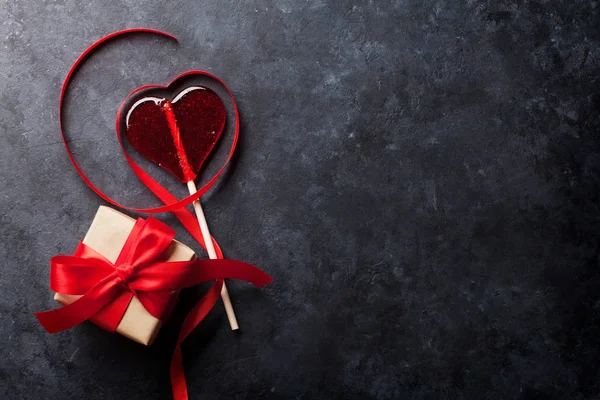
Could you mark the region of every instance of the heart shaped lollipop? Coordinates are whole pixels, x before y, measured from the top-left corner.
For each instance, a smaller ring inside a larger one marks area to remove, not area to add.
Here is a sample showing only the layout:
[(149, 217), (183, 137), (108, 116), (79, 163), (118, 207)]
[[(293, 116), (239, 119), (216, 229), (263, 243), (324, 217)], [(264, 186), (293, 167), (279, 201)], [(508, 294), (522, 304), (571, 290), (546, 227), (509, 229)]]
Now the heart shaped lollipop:
[[(126, 131), (125, 136), (131, 145), (141, 154), (172, 174), (181, 182), (186, 184), (191, 195), (196, 193), (195, 179), (202, 166), (222, 134), (226, 120), (226, 111), (223, 102), (215, 92), (203, 86), (189, 86), (171, 100), (159, 97), (144, 97), (132, 104), (125, 117)], [(208, 254), (211, 259), (218, 258), (200, 202), (196, 200), (193, 204)], [(239, 328), (225, 284), (223, 284), (221, 294), (231, 328), (235, 330)]]
[(165, 98), (153, 97), (145, 97), (135, 102), (127, 112), (126, 121), (126, 137), (130, 144), (142, 155), (174, 175), (181, 183), (186, 183), (195, 179), (200, 169), (222, 134), (226, 119), (226, 111), (223, 102), (215, 92), (205, 87), (199, 86), (192, 86), (183, 90), (171, 101)]

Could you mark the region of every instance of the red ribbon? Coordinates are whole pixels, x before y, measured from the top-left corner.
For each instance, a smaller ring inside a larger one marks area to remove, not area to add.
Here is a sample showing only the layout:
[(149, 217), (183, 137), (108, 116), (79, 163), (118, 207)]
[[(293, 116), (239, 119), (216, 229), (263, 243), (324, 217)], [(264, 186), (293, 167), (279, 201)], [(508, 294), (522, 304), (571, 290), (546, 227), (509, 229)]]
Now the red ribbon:
[[(230, 97), (235, 116), (235, 133), (227, 159), (217, 173), (199, 190), (194, 194), (179, 200), (149, 175), (126, 154), (121, 138), (119, 117), (124, 103), (131, 96), (141, 90), (152, 88), (163, 88), (167, 86), (155, 85), (146, 85), (132, 91), (120, 106), (116, 121), (116, 131), (118, 140), (124, 155), (133, 171), (143, 184), (159, 198), (164, 205), (159, 207), (143, 209), (125, 206), (117, 202), (105, 194), (92, 183), (79, 166), (69, 148), (63, 128), (63, 101), (72, 76), (89, 54), (102, 44), (116, 37), (132, 33), (147, 33), (160, 35), (177, 41), (176, 37), (167, 33), (152, 29), (142, 28), (135, 28), (115, 32), (102, 38), (95, 42), (80, 55), (69, 70), (62, 86), (59, 101), (59, 128), (65, 148), (71, 162), (82, 179), (98, 196), (114, 206), (134, 211), (153, 213), (171, 211), (194, 238), (202, 247), (206, 248), (198, 222), (192, 213), (184, 207), (198, 199), (212, 187), (221, 175), (231, 159), (238, 141), (240, 125), (238, 108), (233, 94), (224, 82), (217, 77), (205, 71), (196, 70), (185, 72), (176, 77), (169, 85), (181, 78), (191, 75), (199, 75), (209, 77), (222, 85)], [(182, 362), (181, 343), (215, 305), (222, 287), (222, 280), (218, 279), (213, 286), (188, 314), (182, 326), (171, 363), (170, 373), (174, 400), (188, 400), (188, 395)], [(211, 264), (215, 269), (218, 262), (222, 262), (223, 254), (216, 241), (212, 238), (219, 260), (203, 260), (207, 267)], [(225, 264), (220, 263), (218, 268)]]

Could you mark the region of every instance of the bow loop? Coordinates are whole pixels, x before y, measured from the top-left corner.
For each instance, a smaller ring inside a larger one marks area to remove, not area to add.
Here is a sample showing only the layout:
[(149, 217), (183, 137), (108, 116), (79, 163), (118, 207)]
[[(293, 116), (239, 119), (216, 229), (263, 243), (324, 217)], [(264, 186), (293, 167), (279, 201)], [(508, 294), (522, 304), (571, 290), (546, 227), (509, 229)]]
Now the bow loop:
[(130, 236), (131, 240), (128, 239), (121, 253), (126, 255), (121, 263), (122, 256), (117, 261), (116, 269), (121, 269), (122, 264), (129, 267), (136, 271), (147, 267), (158, 261), (161, 256), (175, 237), (175, 231), (165, 224), (150, 216), (147, 220), (138, 219)]
[[(53, 257), (50, 261), (50, 287), (54, 292), (72, 295), (82, 295), (88, 291), (104, 278), (114, 272), (114, 266), (106, 259), (88, 247), (80, 243), (74, 256), (70, 256), (62, 255)], [(76, 254), (86, 252), (85, 258)]]

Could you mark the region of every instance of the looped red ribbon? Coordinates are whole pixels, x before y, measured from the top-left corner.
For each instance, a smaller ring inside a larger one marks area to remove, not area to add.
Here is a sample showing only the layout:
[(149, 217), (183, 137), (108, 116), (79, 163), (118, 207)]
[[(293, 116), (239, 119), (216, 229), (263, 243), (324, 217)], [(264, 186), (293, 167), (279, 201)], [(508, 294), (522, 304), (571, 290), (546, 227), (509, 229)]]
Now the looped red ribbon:
[[(146, 85), (132, 91), (123, 102), (117, 115), (116, 126), (117, 137), (123, 153), (134, 173), (140, 180), (165, 206), (143, 209), (125, 206), (115, 201), (95, 186), (79, 166), (69, 148), (63, 128), (63, 101), (72, 76), (86, 57), (102, 44), (116, 37), (132, 33), (147, 33), (159, 35), (177, 41), (176, 37), (167, 33), (153, 29), (141, 28), (133, 28), (115, 32), (100, 39), (87, 48), (77, 59), (68, 72), (61, 89), (58, 111), (59, 128), (67, 154), (72, 164), (84, 182), (100, 197), (114, 206), (138, 212), (154, 213), (171, 211), (199, 244), (206, 249), (202, 234), (196, 218), (185, 206), (198, 199), (212, 187), (221, 175), (231, 159), (237, 144), (240, 128), (238, 108), (233, 94), (224, 82), (217, 77), (205, 71), (195, 70), (183, 73), (176, 77), (170, 84), (183, 77), (191, 75), (201, 75), (211, 78), (223, 86), (230, 98), (235, 116), (235, 131), (232, 143), (227, 158), (217, 173), (199, 190), (194, 194), (180, 200), (178, 199), (149, 175), (127, 155), (123, 146), (119, 129), (119, 115), (126, 100), (134, 94), (144, 89), (166, 87), (159, 85)], [(181, 343), (214, 306), (219, 297), (222, 285), (222, 280), (218, 279), (213, 286), (188, 314), (182, 326), (171, 363), (171, 379), (174, 400), (188, 400), (188, 395), (182, 363)], [(211, 237), (218, 257), (221, 261), (223, 257), (222, 252), (215, 239)], [(216, 260), (203, 260), (207, 269), (210, 265), (216, 269)], [(127, 304), (125, 294), (121, 294), (114, 302)], [(109, 312), (105, 309), (100, 309), (99, 313)], [(222, 262), (218, 268), (224, 268)]]
[(132, 296), (138, 298), (147, 311), (156, 318), (163, 319), (173, 306), (171, 292), (213, 280), (219, 280), (199, 304), (201, 313), (192, 317), (193, 323), (186, 321), (179, 336), (178, 344), (173, 358), (171, 372), (175, 397), (179, 398), (174, 389), (186, 390), (183, 375), (180, 344), (195, 326), (214, 305), (220, 292), (223, 279), (240, 279), (261, 287), (271, 282), (272, 278), (261, 270), (247, 263), (226, 259), (171, 262), (161, 261), (162, 255), (174, 238), (176, 233), (165, 224), (149, 216), (148, 220), (138, 219), (119, 256), (114, 264), (81, 242), (74, 256), (59, 255), (51, 259), (50, 285), (52, 290), (59, 293), (83, 296), (72, 303), (60, 308), (35, 314), (39, 321), (49, 333), (55, 333), (69, 329), (95, 316), (117, 300), (117, 310), (107, 314), (108, 329), (114, 331), (121, 319)]

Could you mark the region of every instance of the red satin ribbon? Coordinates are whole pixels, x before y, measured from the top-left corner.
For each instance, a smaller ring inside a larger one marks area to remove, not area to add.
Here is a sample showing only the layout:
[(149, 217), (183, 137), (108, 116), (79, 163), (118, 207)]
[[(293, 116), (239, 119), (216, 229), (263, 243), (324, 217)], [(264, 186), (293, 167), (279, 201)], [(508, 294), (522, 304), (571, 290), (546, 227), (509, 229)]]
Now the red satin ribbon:
[[(69, 148), (63, 129), (63, 101), (72, 76), (89, 54), (102, 44), (116, 37), (132, 33), (147, 33), (160, 35), (177, 41), (176, 37), (167, 33), (153, 29), (141, 28), (135, 28), (115, 32), (96, 41), (79, 56), (68, 72), (62, 86), (59, 101), (59, 128), (65, 148), (71, 162), (82, 179), (98, 196), (114, 206), (134, 211), (153, 213), (171, 211), (194, 238), (202, 247), (206, 248), (197, 220), (184, 206), (198, 199), (212, 187), (221, 175), (231, 159), (237, 144), (240, 129), (238, 108), (233, 94), (224, 82), (217, 77), (205, 71), (196, 70), (185, 72), (176, 77), (169, 85), (181, 78), (191, 75), (199, 75), (209, 77), (222, 85), (230, 97), (233, 106), (235, 117), (235, 133), (227, 159), (219, 170), (198, 192), (183, 199), (179, 200), (155, 180), (151, 177), (128, 156), (123, 146), (119, 119), (123, 105), (128, 98), (141, 90), (152, 88), (163, 88), (167, 86), (155, 85), (146, 85), (132, 91), (121, 105), (117, 114), (116, 125), (117, 137), (123, 153), (132, 169), (141, 182), (163, 202), (164, 206), (144, 209), (125, 206), (117, 202), (105, 194), (92, 183), (77, 163)], [(174, 400), (187, 400), (188, 396), (182, 362), (181, 349), (181, 343), (188, 335), (202, 320), (215, 304), (218, 299), (222, 284), (222, 280), (217, 280), (215, 284), (196, 305), (190, 312), (184, 321), (178, 339), (172, 360), (170, 373)], [(223, 254), (215, 239), (211, 237), (219, 259), (223, 259)], [(204, 260), (207, 265), (214, 264), (217, 260)]]

